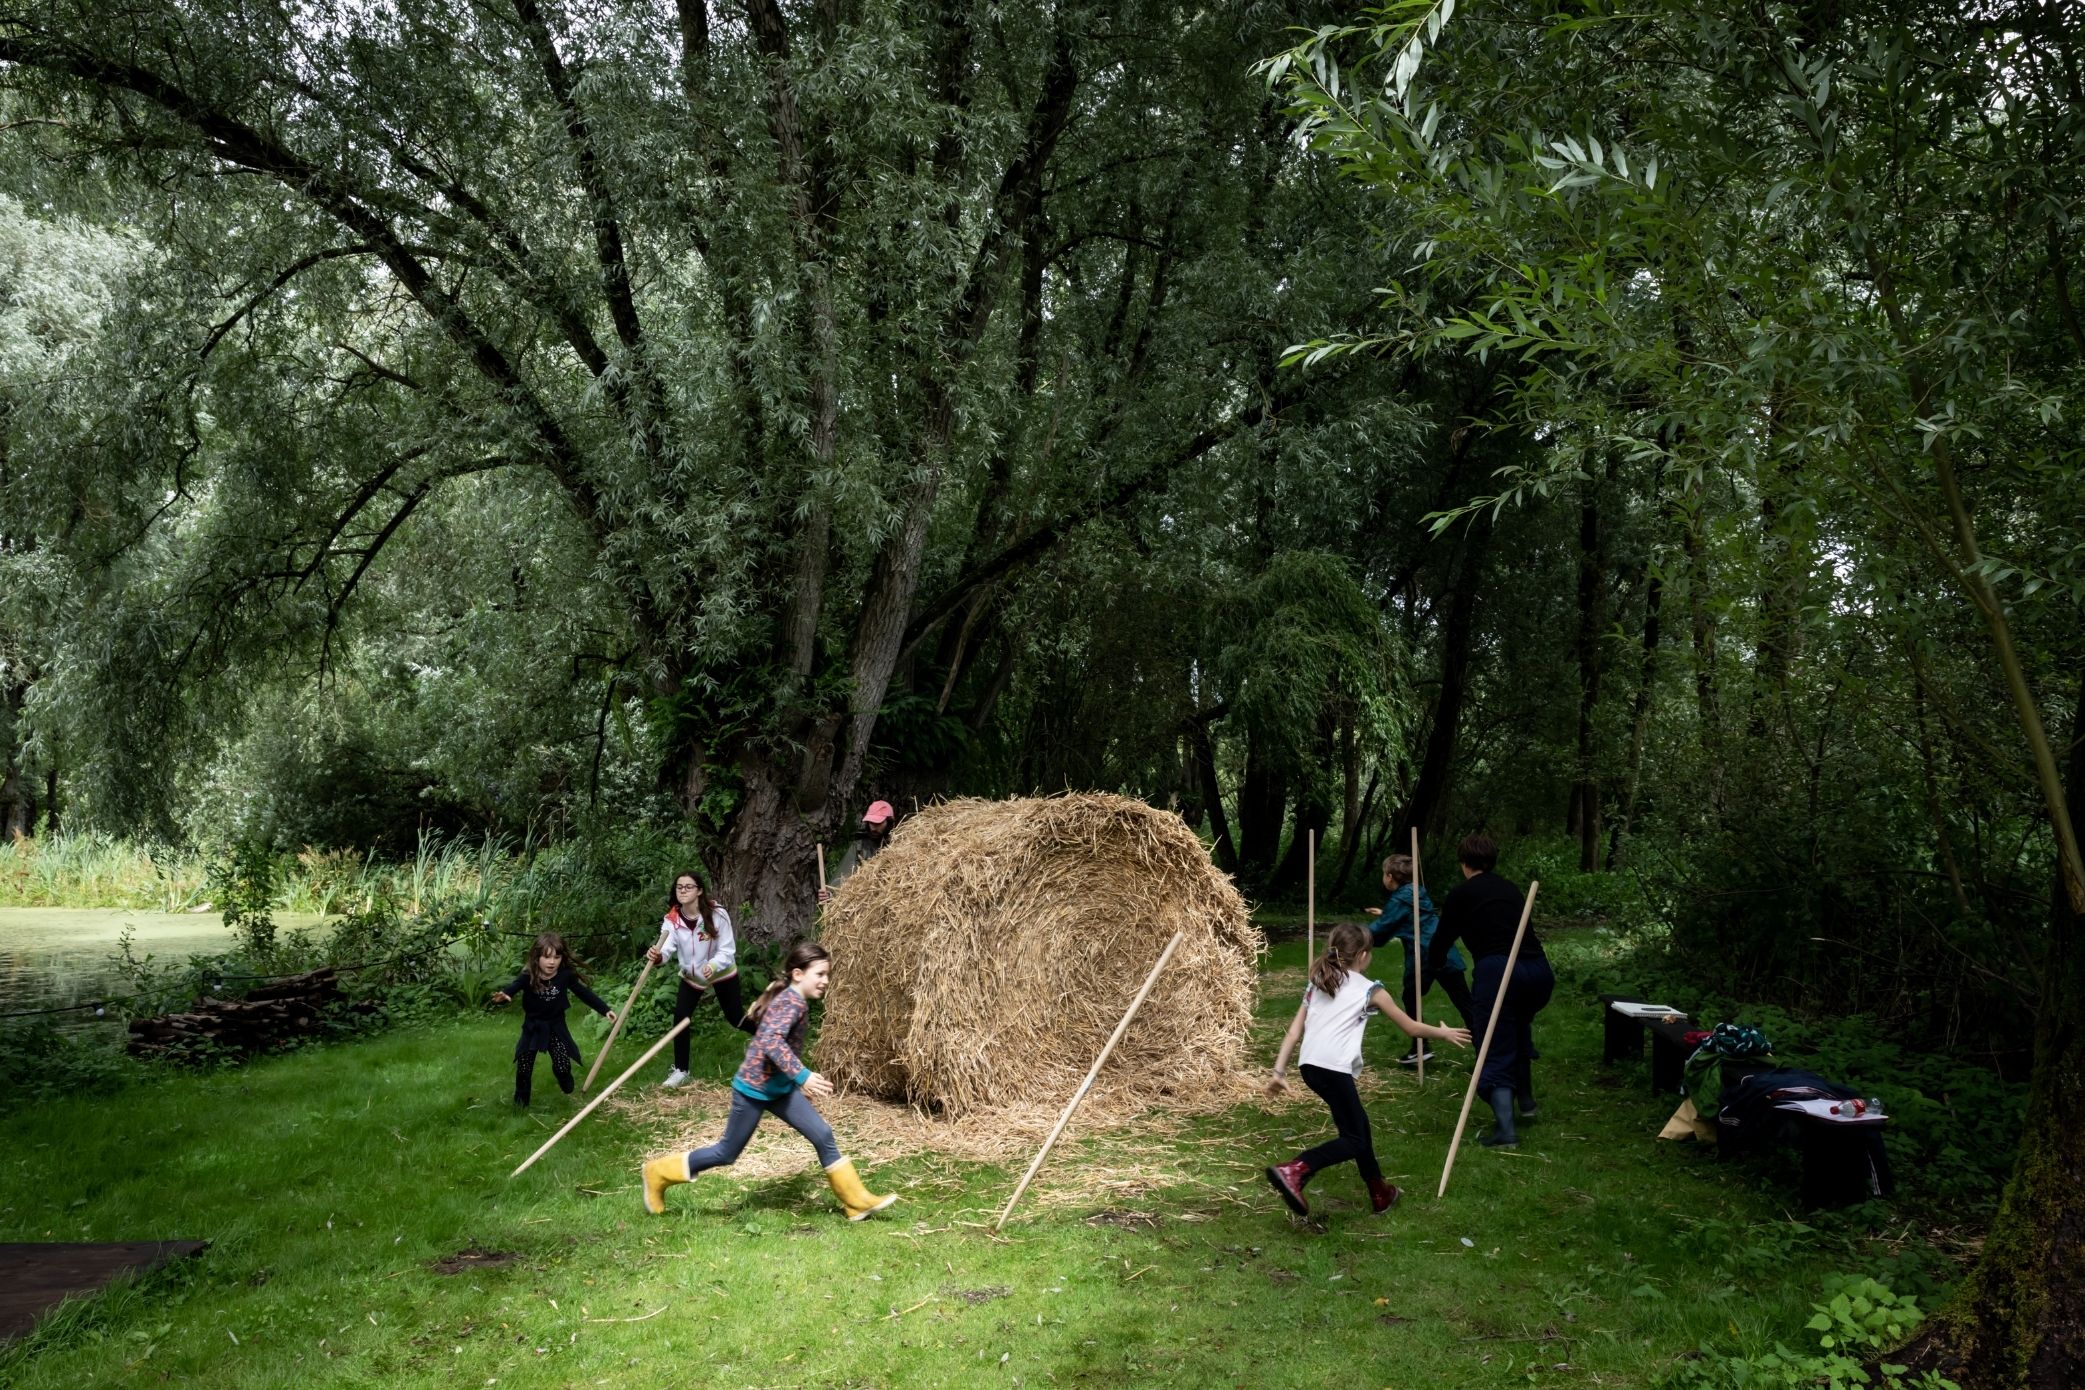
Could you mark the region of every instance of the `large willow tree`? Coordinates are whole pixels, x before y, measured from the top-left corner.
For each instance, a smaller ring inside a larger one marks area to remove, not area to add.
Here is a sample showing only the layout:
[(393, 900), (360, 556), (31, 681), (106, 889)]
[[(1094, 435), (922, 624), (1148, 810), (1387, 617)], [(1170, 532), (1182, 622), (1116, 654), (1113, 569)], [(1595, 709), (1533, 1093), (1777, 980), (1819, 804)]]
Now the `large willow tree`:
[(545, 558), (486, 603), (550, 589), (538, 662), (596, 683), (603, 716), (641, 698), (669, 786), (714, 819), (722, 887), (775, 931), (802, 917), (811, 847), (853, 814), (894, 677), (931, 655), (944, 692), (967, 678), (1005, 580), (1091, 519), (1130, 506), (1279, 416), (1309, 418), (1308, 383), (1278, 383), (1273, 365), (1299, 285), (1332, 286), (1312, 316), (1352, 313), (1351, 277), (1307, 274), (1344, 239), (1274, 241), (1271, 200), (1315, 195), (1280, 172), (1294, 153), (1245, 62), (1278, 39), (1280, 19), (1244, 5), (979, 5), (918, 0), (397, 3), (58, 0), (0, 5), (0, 63), (29, 157), (108, 180), (112, 205), (162, 250), (107, 358), (103, 418), (17, 466), (22, 523), (129, 577), (75, 642), (71, 690), (143, 771), (164, 757), (191, 685), (280, 663), (323, 672), (353, 639), (370, 590), (407, 556), (424, 591), (477, 581), (428, 536), (531, 528)]

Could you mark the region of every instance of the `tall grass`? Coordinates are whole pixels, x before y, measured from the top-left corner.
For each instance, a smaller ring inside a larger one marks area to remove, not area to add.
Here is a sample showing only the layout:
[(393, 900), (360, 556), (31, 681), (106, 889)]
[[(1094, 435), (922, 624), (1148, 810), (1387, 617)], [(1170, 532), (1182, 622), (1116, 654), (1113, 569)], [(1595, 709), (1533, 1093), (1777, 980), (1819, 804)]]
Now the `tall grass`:
[[(413, 917), (460, 909), (480, 911), (515, 932), (552, 928), (581, 935), (637, 925), (648, 916), (675, 864), (694, 861), (686, 846), (661, 833), (627, 832), (596, 838), (534, 845), (497, 834), (470, 841), (423, 832), (410, 860), (380, 861), (366, 851), (306, 849), (279, 857), (274, 909), (327, 916), (372, 912), (380, 906)], [(173, 912), (210, 910), (210, 857), (202, 851), (127, 841), (99, 831), (0, 842), (0, 907), (108, 908)]]
[(175, 912), (191, 910), (203, 900), (206, 871), (204, 859), (195, 853), (121, 839), (99, 831), (68, 835), (0, 841), (0, 906), (39, 907), (103, 907)]

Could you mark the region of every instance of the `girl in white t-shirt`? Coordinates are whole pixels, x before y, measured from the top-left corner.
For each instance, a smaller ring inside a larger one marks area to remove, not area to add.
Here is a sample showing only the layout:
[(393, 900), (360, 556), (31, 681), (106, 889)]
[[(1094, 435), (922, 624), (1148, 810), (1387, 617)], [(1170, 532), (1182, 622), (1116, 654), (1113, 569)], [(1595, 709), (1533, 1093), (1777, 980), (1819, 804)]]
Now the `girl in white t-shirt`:
[(1265, 1171), (1276, 1192), (1297, 1215), (1309, 1215), (1302, 1189), (1311, 1175), (1329, 1166), (1354, 1159), (1366, 1183), (1374, 1212), (1381, 1213), (1398, 1201), (1400, 1190), (1384, 1180), (1373, 1151), (1371, 1127), (1353, 1079), (1361, 1064), (1363, 1031), (1371, 1011), (1381, 1011), (1408, 1035), (1470, 1046), (1469, 1030), (1422, 1024), (1402, 1010), (1381, 985), (1365, 975), (1371, 954), (1369, 933), (1357, 925), (1342, 924), (1331, 929), (1325, 953), (1312, 963), (1304, 999), (1282, 1043), (1266, 1090), (1270, 1097), (1286, 1089), (1287, 1062), (1301, 1040), (1300, 1069), (1302, 1080), (1330, 1108), (1338, 1136)]

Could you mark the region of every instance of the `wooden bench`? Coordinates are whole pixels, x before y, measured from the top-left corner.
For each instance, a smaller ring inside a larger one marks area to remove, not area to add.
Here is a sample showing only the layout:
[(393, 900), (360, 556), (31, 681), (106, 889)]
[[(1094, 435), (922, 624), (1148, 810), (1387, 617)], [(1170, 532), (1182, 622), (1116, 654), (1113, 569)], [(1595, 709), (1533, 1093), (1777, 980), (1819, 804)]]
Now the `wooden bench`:
[(1801, 1199), (1806, 1207), (1832, 1209), (1892, 1194), (1895, 1185), (1878, 1134), (1890, 1121), (1886, 1113), (1868, 1113), (1855, 1118), (1828, 1112), (1828, 1102), (1784, 1102), (1773, 1107), (1765, 1131), (1738, 1138), (1734, 1128), (1719, 1115), (1718, 1159), (1758, 1151), (1777, 1143), (1792, 1144), (1801, 1152)]
[(1650, 1003), (1630, 996), (1599, 994), (1605, 1021), (1603, 1063), (1641, 1060), (1646, 1033), (1651, 1038), (1651, 1089), (1653, 1094), (1677, 1094), (1683, 1090), (1685, 1061), (1690, 1051), (1683, 1040), (1691, 1025), (1685, 1012), (1675, 1011), (1655, 1017), (1645, 1017), (1625, 1011), (1627, 1006), (1641, 1006)]

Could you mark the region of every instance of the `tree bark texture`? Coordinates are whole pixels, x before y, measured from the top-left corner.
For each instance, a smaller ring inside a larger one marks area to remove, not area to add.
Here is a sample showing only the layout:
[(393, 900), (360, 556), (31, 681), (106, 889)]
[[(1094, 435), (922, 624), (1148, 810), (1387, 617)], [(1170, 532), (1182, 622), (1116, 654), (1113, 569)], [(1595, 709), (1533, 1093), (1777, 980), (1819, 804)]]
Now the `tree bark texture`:
[(1395, 819), (1392, 843), (1406, 843), (1415, 826), (1426, 839), (1438, 835), (1438, 821), (1445, 811), (1446, 792), (1467, 692), (1475, 634), (1475, 609), (1491, 533), (1488, 522), (1474, 517), (1468, 525), (1441, 635), (1440, 682), (1419, 771), (1407, 803)]
[[(2077, 1195), (2085, 1189), (2085, 953), (2078, 946), (2085, 920), (2059, 867), (2051, 891), (2051, 934), (2036, 1032), (2035, 1061), (2017, 1162), (1977, 1265), (1946, 1309), (1907, 1349), (1904, 1358), (1913, 1368), (1936, 1368), (1970, 1390), (2069, 1390), (2085, 1360), (2085, 1205)], [(2067, 774), (2067, 802), (2074, 821), (2085, 818), (2085, 673), (2080, 673)]]

